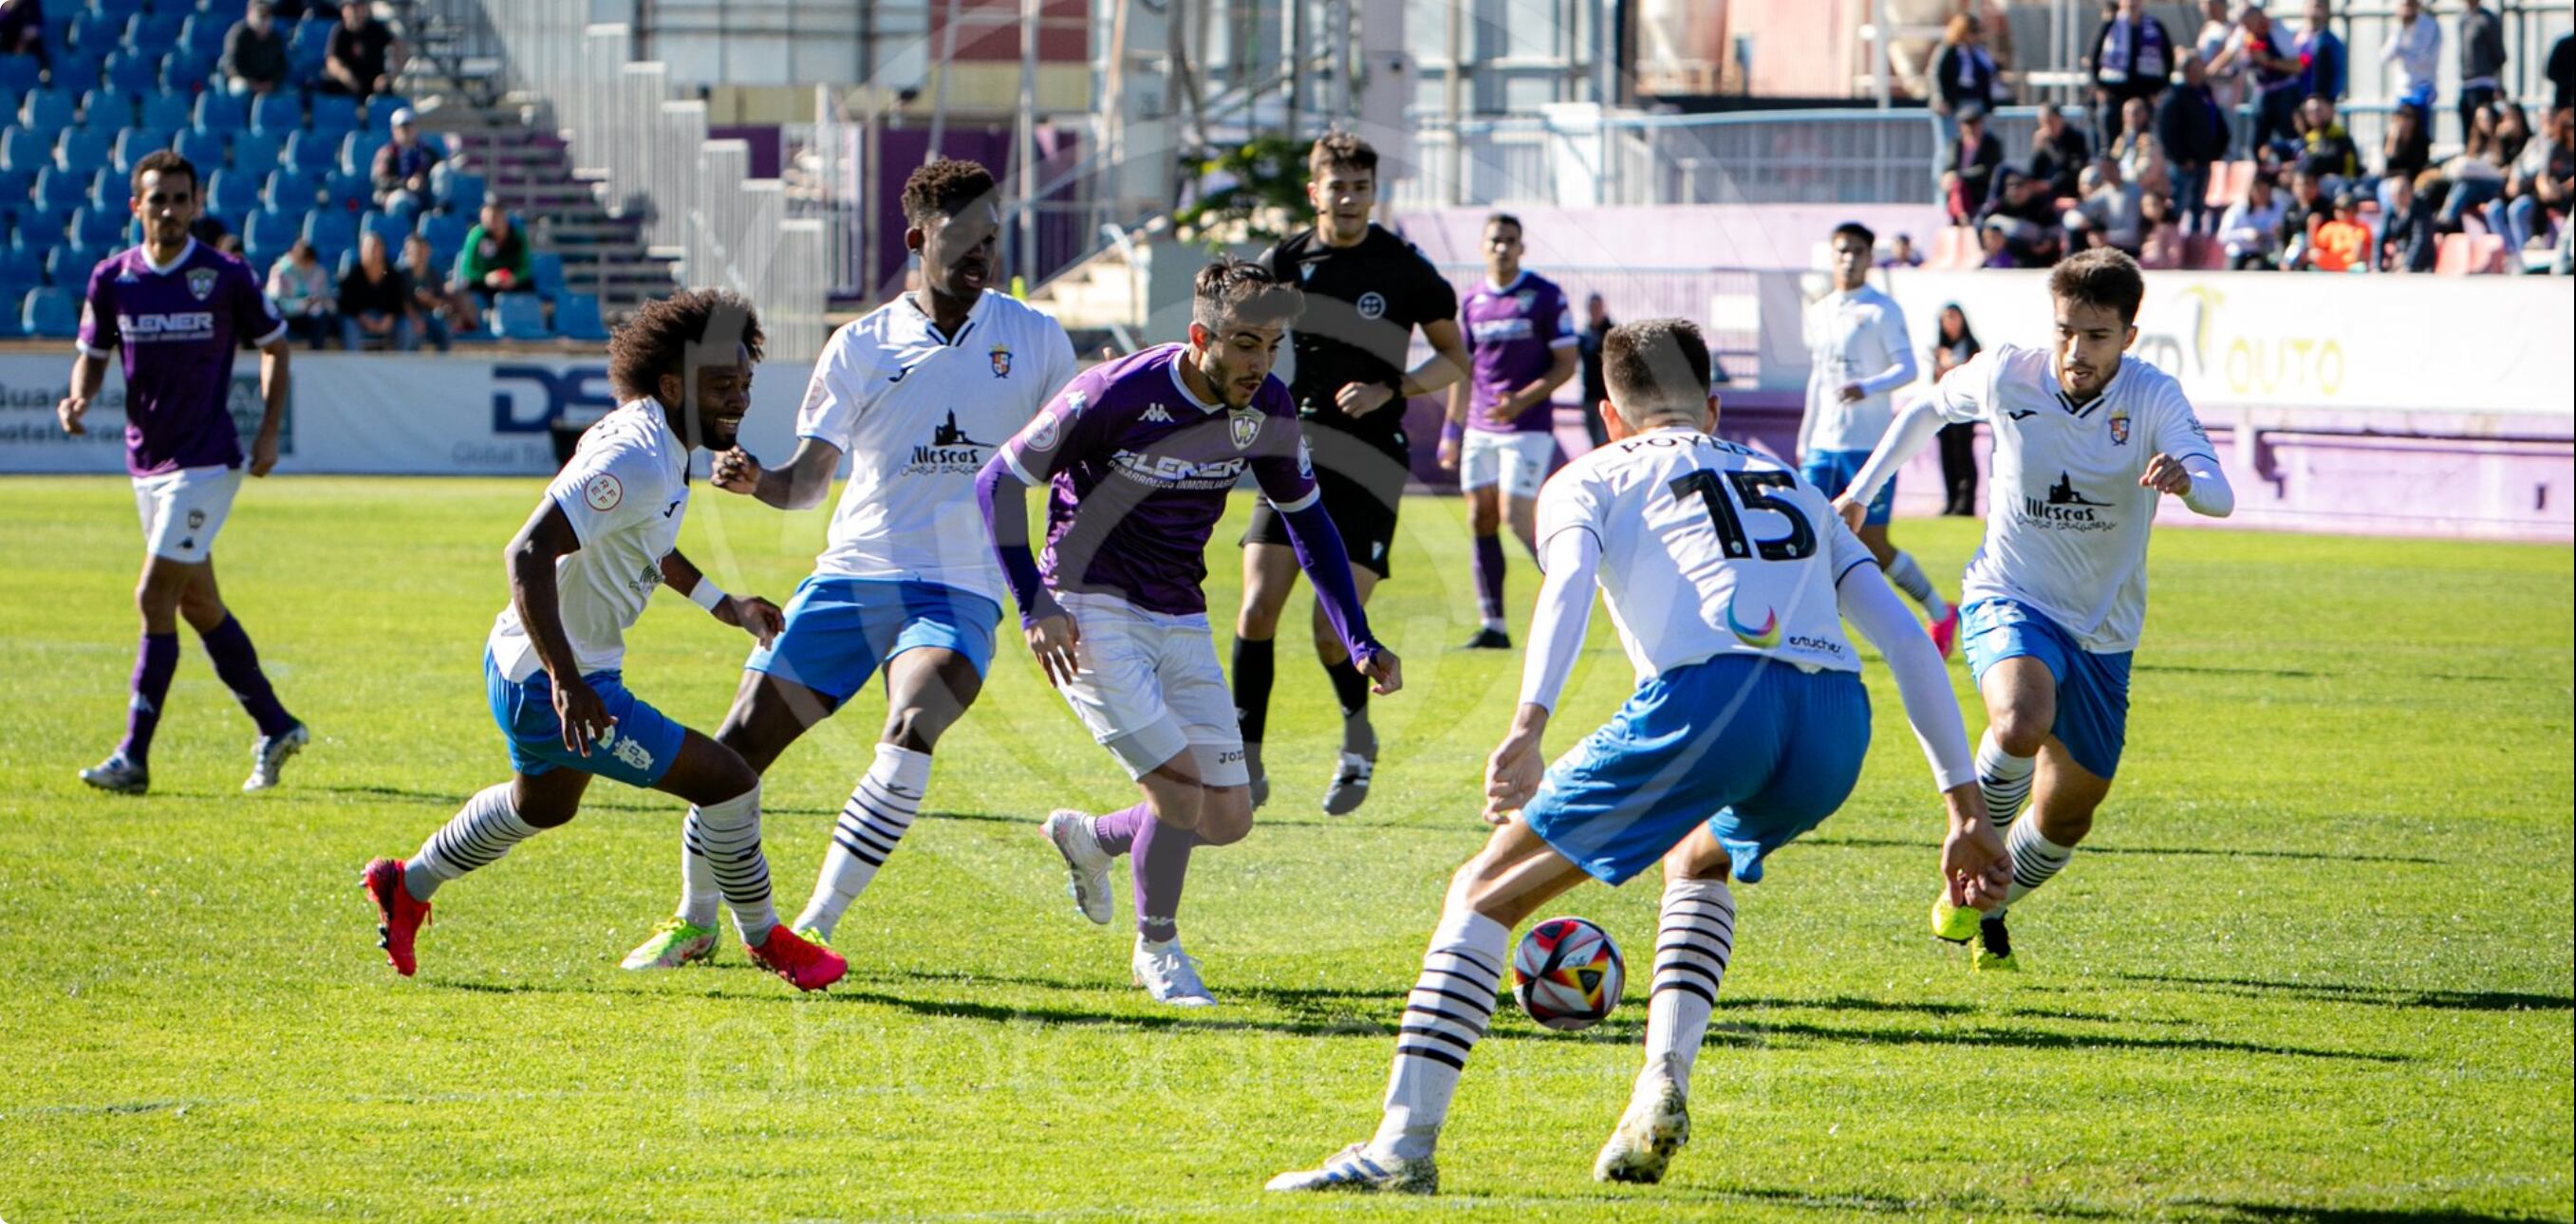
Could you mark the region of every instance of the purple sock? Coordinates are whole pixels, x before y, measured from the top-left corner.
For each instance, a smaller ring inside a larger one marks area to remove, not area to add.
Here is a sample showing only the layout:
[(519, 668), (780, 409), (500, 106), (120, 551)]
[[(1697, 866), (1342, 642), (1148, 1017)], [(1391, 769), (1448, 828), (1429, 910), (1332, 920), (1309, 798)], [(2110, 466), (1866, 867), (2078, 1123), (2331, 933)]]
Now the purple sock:
[(1101, 849), (1114, 857), (1129, 853), (1145, 828), (1155, 822), (1148, 806), (1141, 803), (1131, 808), (1094, 817), (1091, 826), (1093, 837)]
[(146, 764), (159, 717), (174, 675), (180, 651), (177, 633), (146, 634), (141, 637), (136, 664), (131, 679), (127, 734), (118, 751), (128, 760), (139, 765)]
[(1191, 852), (1199, 840), (1194, 832), (1167, 827), (1149, 817), (1135, 840), (1131, 864), (1138, 932), (1147, 940), (1166, 941), (1177, 937), (1176, 913), (1180, 901)]
[(1479, 535), (1475, 539), (1474, 570), (1478, 588), (1481, 616), (1490, 621), (1503, 621), (1504, 596), (1505, 554), (1498, 535)]
[(220, 680), (232, 691), (265, 737), (282, 734), (292, 727), (295, 721), (279, 702), (260, 667), (254, 645), (236, 618), (228, 615), (222, 623), (200, 636)]

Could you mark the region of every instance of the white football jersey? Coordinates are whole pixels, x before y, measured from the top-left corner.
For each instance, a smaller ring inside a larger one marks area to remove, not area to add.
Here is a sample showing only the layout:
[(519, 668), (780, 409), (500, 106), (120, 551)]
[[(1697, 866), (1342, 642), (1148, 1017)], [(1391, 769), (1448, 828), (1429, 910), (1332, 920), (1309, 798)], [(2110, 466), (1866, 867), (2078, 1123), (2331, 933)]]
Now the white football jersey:
[[(669, 426), (667, 413), (650, 399), (625, 403), (585, 431), (575, 455), (550, 484), (546, 494), (565, 512), (581, 546), (556, 562), (559, 617), (583, 676), (621, 666), (624, 631), (636, 621), (662, 580), (660, 562), (674, 547), (687, 509), (689, 449)], [(496, 663), (510, 680), (525, 680), (542, 666), (513, 605), (504, 605), (487, 642)]]
[(999, 292), (982, 292), (955, 337), (943, 336), (909, 293), (841, 328), (830, 338), (814, 372), (797, 421), (797, 435), (835, 445), (851, 458), (852, 470), (839, 499), (815, 573), (828, 576), (937, 583), (978, 594), (1007, 607), (1007, 591), (988, 546), (974, 491), (975, 476), (1001, 445), (1018, 432), (1076, 372), (1070, 339), (1055, 319)]
[[(1800, 457), (1822, 450), (1867, 451), (1875, 448), (1893, 420), (1892, 392), (1913, 381), (1917, 367), (1901, 307), (1875, 287), (1865, 285), (1852, 292), (1833, 291), (1806, 307), (1803, 317), (1804, 338), (1812, 359), (1800, 436)], [(1849, 405), (1840, 400), (1841, 387), (1860, 382), (1871, 392)], [(1884, 385), (1868, 386), (1874, 378), (1884, 380)]]
[(1646, 433), (1596, 449), (1567, 465), (1542, 488), (1538, 505), (1538, 550), (1563, 530), (1589, 530), (1601, 543), (1598, 581), (1639, 682), (1673, 668), (1728, 654), (1764, 655), (1810, 670), (1859, 671), (1861, 660), (1844, 635), (1835, 585), (1853, 566), (1874, 563), (1874, 557), (1834, 512), (1827, 497), (1774, 458), (1697, 431), (1675, 427)]
[(2206, 434), (2175, 379), (2135, 357), (2126, 357), (2104, 392), (2081, 406), (2064, 397), (2048, 350), (2007, 345), (1992, 347), (1939, 381), (1934, 402), (1949, 422), (1986, 422), (1993, 436), (1991, 503), (1984, 540), (1964, 574), (1962, 602), (2004, 597), (2029, 605), (2055, 621), (2089, 651), (2114, 653), (2134, 650), (2144, 621), (2149, 530), (2163, 496), (2137, 482), (2156, 453), (2217, 461)]

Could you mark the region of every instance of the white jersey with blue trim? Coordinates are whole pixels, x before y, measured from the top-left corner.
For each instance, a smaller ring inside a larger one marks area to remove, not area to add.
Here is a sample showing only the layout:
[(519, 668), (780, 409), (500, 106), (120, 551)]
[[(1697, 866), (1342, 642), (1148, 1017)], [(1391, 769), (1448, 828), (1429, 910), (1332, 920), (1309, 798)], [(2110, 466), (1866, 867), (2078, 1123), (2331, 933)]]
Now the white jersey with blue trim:
[[(559, 618), (582, 675), (615, 669), (622, 664), (623, 632), (637, 621), (662, 579), (660, 563), (674, 548), (687, 508), (689, 449), (671, 428), (665, 408), (650, 399), (625, 403), (585, 431), (573, 457), (551, 482), (546, 493), (568, 519), (581, 546), (556, 562)], [(541, 665), (513, 603), (501, 610), (486, 644), (497, 666), (512, 682), (528, 679)]]
[(852, 470), (834, 510), (826, 549), (817, 557), (817, 575), (944, 584), (1006, 605), (1009, 597), (989, 548), (974, 491), (975, 476), (1003, 443), (1021, 430), (1077, 372), (1070, 339), (1054, 318), (1003, 294), (985, 290), (953, 336), (943, 335), (909, 293), (835, 331), (818, 361), (797, 419), (797, 436), (829, 443), (848, 456)]
[(2144, 622), (2147, 542), (2163, 495), (2138, 483), (2150, 459), (2158, 453), (2218, 463), (2205, 431), (2174, 377), (2134, 357), (2125, 357), (2102, 393), (2081, 405), (2063, 395), (2049, 350), (2008, 345), (1987, 350), (1941, 379), (1933, 398), (1944, 420), (1985, 422), (1993, 438), (1990, 508), (1983, 542), (1964, 573), (1962, 603), (2000, 597), (2023, 603), (2051, 618), (2088, 651), (2116, 653), (2135, 649)]
[(1810, 670), (1859, 671), (1860, 658), (1844, 634), (1836, 585), (1849, 568), (1875, 560), (1818, 490), (1776, 459), (1692, 429), (1676, 427), (1648, 432), (1595, 449), (1569, 464), (1544, 485), (1538, 500), (1538, 555), (1562, 531), (1589, 531), (1601, 544), (1598, 582), (1639, 683), (1677, 667), (1725, 655), (1763, 655)]
[[(1893, 393), (1916, 378), (1918, 369), (1902, 309), (1881, 290), (1865, 285), (1852, 291), (1832, 291), (1806, 307), (1801, 322), (1811, 361), (1799, 446), (1800, 459), (1818, 451), (1868, 451), (1876, 447), (1893, 420)], [(1841, 400), (1841, 388), (1855, 383), (1864, 389), (1863, 397), (1847, 404)]]

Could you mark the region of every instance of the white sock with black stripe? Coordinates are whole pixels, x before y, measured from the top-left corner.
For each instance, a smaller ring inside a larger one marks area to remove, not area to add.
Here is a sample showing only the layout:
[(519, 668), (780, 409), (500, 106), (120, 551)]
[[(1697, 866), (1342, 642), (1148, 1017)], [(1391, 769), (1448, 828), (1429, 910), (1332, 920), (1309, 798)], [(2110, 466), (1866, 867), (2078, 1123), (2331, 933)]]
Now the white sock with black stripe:
[(1381, 1122), (1370, 1147), (1377, 1152), (1407, 1160), (1430, 1157), (1468, 1054), (1486, 1030), (1501, 982), (1509, 930), (1492, 919), (1472, 911), (1445, 913), (1425, 955), (1422, 972), (1406, 1003)]
[(2007, 830), (2029, 796), (2035, 775), (2035, 758), (2010, 755), (2002, 750), (1990, 729), (1979, 739), (1976, 760), (1979, 787), (1987, 806), (1990, 822), (1999, 831)]
[(539, 831), (522, 820), (511, 801), (512, 785), (506, 783), (489, 787), (470, 798), (457, 815), (430, 837), (404, 868), (404, 888), (415, 900), (428, 901), (440, 885), (499, 860), (514, 846)]
[(828, 851), (809, 902), (795, 924), (796, 929), (816, 932), (828, 939), (844, 913), (869, 884), (916, 818), (927, 784), (932, 759), (929, 754), (882, 743), (876, 746), (874, 763), (853, 790), (838, 819)]
[(2036, 818), (2030, 821), (2016, 822), (2006, 836), (2006, 846), (2012, 862), (2013, 881), (2007, 893), (2006, 906), (2017, 902), (2062, 870), (2070, 860), (2074, 848), (2053, 843), (2039, 832)]
[(769, 871), (761, 843), (759, 800), (762, 789), (757, 785), (742, 795), (722, 802), (691, 807), (684, 829), (684, 839), (708, 863), (745, 944), (758, 947), (779, 923), (772, 900)]
[(1910, 554), (1899, 549), (1892, 561), (1884, 567), (1884, 573), (1891, 584), (1921, 606), (1930, 620), (1939, 621), (1949, 614), (1950, 608)]
[(1683, 880), (1669, 881), (1663, 894), (1645, 1040), (1647, 1073), (1668, 1062), (1677, 1083), (1687, 1095), (1689, 1075), (1712, 1015), (1717, 993), (1730, 960), (1736, 916), (1735, 902), (1724, 880)]

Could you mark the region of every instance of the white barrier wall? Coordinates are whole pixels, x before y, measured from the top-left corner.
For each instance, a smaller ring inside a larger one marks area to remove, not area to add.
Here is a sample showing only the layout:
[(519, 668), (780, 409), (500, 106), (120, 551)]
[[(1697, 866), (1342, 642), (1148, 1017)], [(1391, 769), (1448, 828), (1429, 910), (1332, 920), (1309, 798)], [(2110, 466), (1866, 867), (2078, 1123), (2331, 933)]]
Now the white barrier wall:
[[(541, 475), (554, 471), (550, 426), (563, 416), (584, 422), (615, 406), (602, 356), (479, 359), (430, 356), (298, 352), (291, 359), (289, 411), (280, 472), (442, 475)], [(115, 362), (82, 437), (64, 435), (55, 418), (55, 404), (67, 393), (72, 354), (0, 352), (0, 473), (123, 472), (123, 379)], [(802, 362), (771, 362), (756, 370), (752, 410), (743, 427), (744, 444), (774, 463), (793, 450), (793, 419), (811, 368)], [(236, 362), (229, 404), (246, 442), (260, 417), (257, 356), (246, 352)]]

